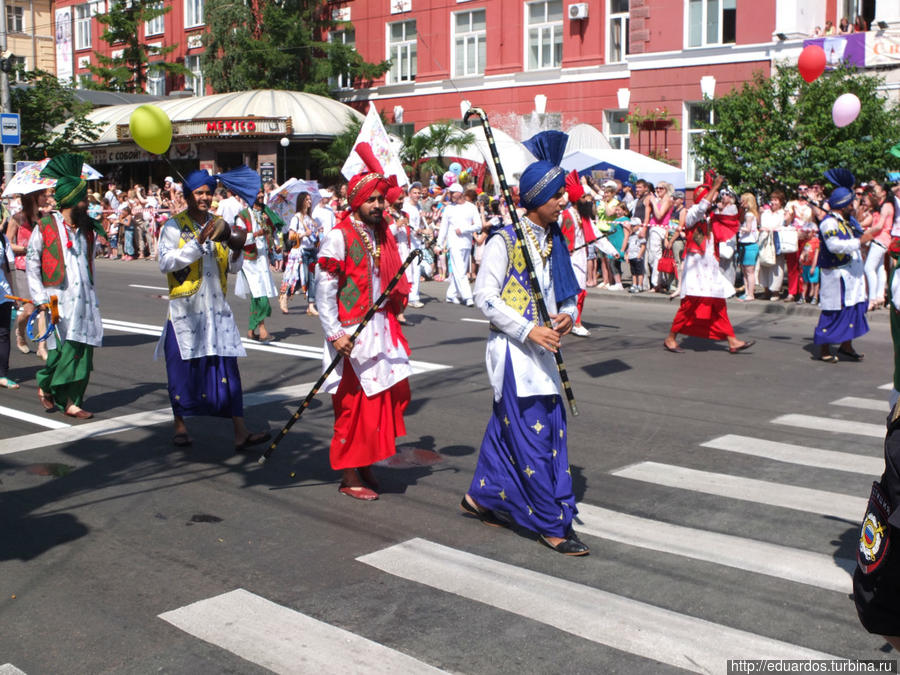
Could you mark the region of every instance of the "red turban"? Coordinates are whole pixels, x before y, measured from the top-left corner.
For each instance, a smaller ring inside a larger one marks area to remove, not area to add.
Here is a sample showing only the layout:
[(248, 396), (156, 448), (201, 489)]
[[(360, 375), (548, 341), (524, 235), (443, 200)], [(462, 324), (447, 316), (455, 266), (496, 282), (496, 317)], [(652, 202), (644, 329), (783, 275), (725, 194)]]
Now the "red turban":
[(566, 175), (565, 184), (569, 199), (573, 203), (579, 200), (584, 194), (584, 190), (581, 184), (577, 171), (574, 170)]

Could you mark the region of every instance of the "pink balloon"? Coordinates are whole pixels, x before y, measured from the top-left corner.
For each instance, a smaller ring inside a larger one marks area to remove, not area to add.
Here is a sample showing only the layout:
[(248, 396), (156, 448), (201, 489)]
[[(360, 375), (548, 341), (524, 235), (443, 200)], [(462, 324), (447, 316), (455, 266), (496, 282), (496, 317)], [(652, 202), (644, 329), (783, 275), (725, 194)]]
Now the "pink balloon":
[(452, 184), (457, 181), (457, 176), (451, 171), (447, 171), (443, 176), (443, 182), (446, 187), (448, 187)]
[(852, 123), (858, 116), (861, 109), (861, 105), (860, 101), (856, 95), (851, 93), (845, 93), (838, 97), (833, 104), (832, 112), (832, 116), (834, 123), (837, 127), (845, 127)]
[(798, 70), (805, 81), (809, 83), (815, 80), (824, 72), (826, 65), (826, 55), (822, 47), (815, 45), (809, 45), (803, 49), (798, 60)]

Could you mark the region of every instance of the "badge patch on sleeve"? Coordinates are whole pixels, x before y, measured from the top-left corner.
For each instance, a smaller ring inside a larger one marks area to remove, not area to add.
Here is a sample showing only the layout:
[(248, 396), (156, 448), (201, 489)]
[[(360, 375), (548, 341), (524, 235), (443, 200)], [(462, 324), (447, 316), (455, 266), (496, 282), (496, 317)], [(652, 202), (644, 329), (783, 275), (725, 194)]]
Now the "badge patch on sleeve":
[(864, 574), (871, 574), (880, 566), (887, 554), (889, 546), (890, 525), (888, 519), (891, 508), (878, 483), (874, 482), (864, 518), (861, 526), (857, 557), (859, 567)]

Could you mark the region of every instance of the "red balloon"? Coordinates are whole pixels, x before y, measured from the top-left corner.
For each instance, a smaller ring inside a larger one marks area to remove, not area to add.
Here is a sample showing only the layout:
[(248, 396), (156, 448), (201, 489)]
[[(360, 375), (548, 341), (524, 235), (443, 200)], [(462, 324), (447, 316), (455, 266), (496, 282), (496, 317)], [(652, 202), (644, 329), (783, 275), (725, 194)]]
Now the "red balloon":
[(815, 45), (809, 45), (803, 49), (798, 60), (798, 70), (804, 80), (809, 83), (813, 82), (816, 79), (824, 72), (826, 64), (826, 55), (822, 47)]

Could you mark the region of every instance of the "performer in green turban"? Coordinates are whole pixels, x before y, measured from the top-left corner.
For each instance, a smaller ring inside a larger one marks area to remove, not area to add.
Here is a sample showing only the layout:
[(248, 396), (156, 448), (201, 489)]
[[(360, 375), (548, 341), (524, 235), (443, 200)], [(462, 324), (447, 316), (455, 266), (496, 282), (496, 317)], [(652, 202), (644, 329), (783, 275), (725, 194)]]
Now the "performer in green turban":
[(38, 303), (47, 303), (54, 294), (58, 298), (59, 318), (55, 332), (47, 338), (48, 357), (45, 367), (36, 374), (40, 401), (47, 411), (62, 409), (67, 416), (87, 420), (94, 416), (81, 407), (92, 369), (93, 348), (102, 342), (102, 324), (93, 279), (94, 246), (102, 228), (88, 216), (86, 203), (87, 185), (81, 175), (83, 160), (79, 154), (63, 154), (52, 159), (42, 171), (42, 177), (56, 179), (54, 195), (58, 209), (40, 220), (28, 243), (26, 255), (26, 271), (32, 298)]

